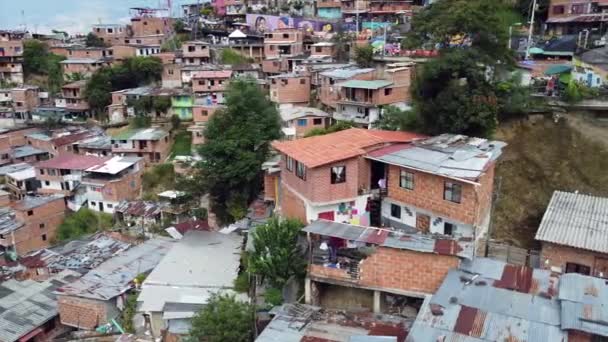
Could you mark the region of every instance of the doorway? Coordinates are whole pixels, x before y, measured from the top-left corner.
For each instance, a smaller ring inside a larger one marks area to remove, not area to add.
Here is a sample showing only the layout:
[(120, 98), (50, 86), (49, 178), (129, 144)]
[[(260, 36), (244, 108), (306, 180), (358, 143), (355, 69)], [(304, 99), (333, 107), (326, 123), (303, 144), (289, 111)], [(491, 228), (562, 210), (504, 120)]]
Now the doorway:
[(385, 185), (387, 180), (386, 173), (386, 168), (384, 163), (372, 160), (371, 163), (371, 171), (370, 188), (373, 189), (377, 189), (381, 186), (379, 186), (379, 182), (381, 179), (385, 179)]
[(104, 206), (103, 202), (99, 202), (99, 211), (102, 212), (104, 211)]

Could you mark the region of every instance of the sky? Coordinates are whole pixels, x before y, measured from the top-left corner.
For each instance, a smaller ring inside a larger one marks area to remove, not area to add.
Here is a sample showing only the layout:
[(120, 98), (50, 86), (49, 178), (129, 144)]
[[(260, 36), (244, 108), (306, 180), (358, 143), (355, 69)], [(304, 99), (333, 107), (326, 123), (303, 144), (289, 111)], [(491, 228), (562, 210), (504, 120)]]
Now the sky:
[[(89, 32), (91, 25), (99, 23), (127, 23), (129, 19), (129, 7), (151, 7), (158, 8), (160, 3), (166, 4), (166, 0), (0, 0), (0, 29), (19, 29), (25, 24), (28, 31), (36, 33), (50, 33), (52, 29), (64, 30), (72, 34)], [(180, 5), (186, 3), (196, 3), (198, 0), (172, 0), (173, 15), (177, 16), (181, 12)]]

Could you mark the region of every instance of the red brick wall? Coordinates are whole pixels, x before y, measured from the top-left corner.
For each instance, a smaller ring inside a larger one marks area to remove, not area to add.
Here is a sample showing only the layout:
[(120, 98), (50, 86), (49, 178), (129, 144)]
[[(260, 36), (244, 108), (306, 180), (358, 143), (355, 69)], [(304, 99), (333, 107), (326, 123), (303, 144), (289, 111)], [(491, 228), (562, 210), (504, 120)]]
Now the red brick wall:
[[(305, 116), (307, 117), (302, 117), (298, 119), (293, 120), (292, 123), (296, 130), (296, 138), (301, 138), (305, 136), (310, 130), (317, 128), (325, 128), (328, 121), (325, 117), (309, 116)], [(300, 126), (298, 123), (299, 120), (307, 120), (306, 126)], [(315, 125), (314, 123), (314, 119), (320, 119), (322, 123)]]
[[(51, 241), (55, 239), (57, 229), (64, 219), (66, 208), (64, 198), (60, 198), (41, 206), (31, 209), (33, 213), (32, 217), (27, 215), (28, 210), (21, 211), (16, 209), (16, 219), (26, 225), (14, 232), (15, 243), (18, 255), (22, 255), (34, 250), (44, 248), (49, 246)], [(46, 240), (42, 239), (43, 234), (46, 235)], [(7, 239), (12, 239), (12, 237), (4, 237)], [(40, 224), (45, 224), (41, 229)]]
[[(319, 76), (321, 77), (321, 86), (319, 92), (319, 98), (320, 102), (327, 106), (335, 108), (337, 106), (336, 102), (339, 98), (340, 90), (336, 84), (347, 81), (348, 79), (340, 80), (335, 80), (333, 85), (329, 83), (331, 78), (323, 76)], [(370, 72), (362, 74), (357, 75), (349, 79), (348, 80), (373, 80), (375, 72), (371, 70)], [(330, 90), (333, 89), (333, 91)]]
[(560, 267), (563, 273), (566, 271), (566, 264), (570, 262), (590, 267), (591, 271), (591, 275), (598, 276), (600, 272), (603, 272), (604, 277), (608, 276), (608, 254), (604, 254), (566, 246), (545, 242), (542, 244), (541, 257), (541, 266), (546, 269), (550, 269), (552, 267)]
[(591, 334), (588, 334), (588, 333), (571, 330), (572, 331), (568, 331), (568, 342), (592, 342), (592, 338)]
[(382, 247), (378, 247), (375, 253), (363, 260), (360, 264), (359, 279), (354, 279), (343, 270), (329, 268), (318, 265), (309, 265), (310, 277), (330, 279), (351, 283), (363, 287), (380, 288), (416, 292), (430, 294), (435, 293), (441, 284), (449, 269), (458, 267), (460, 260), (456, 257)]
[(106, 306), (100, 302), (84, 298), (69, 296), (59, 296), (58, 301), (58, 307), (61, 323), (69, 326), (78, 327), (85, 329), (92, 329), (101, 324), (107, 323), (107, 313)]
[(262, 61), (262, 71), (266, 73), (271, 73), (276, 74), (287, 71), (288, 69), (288, 63), (286, 59), (272, 59), (270, 60), (266, 60)]
[(141, 191), (141, 187), (142, 175), (144, 167), (143, 159), (139, 164), (139, 171), (134, 173), (129, 174), (116, 181), (107, 183), (102, 190), (104, 200), (111, 201), (134, 200), (138, 197)]
[(306, 208), (304, 203), (298, 196), (291, 192), (288, 188), (281, 184), (281, 199), (280, 208), (282, 216), (289, 218), (299, 219), (303, 222), (307, 222), (306, 217)]
[[(472, 184), (458, 182), (439, 176), (407, 169), (407, 171), (414, 173), (414, 191), (404, 189), (399, 186), (399, 176), (401, 168), (389, 165), (388, 188), (388, 197), (403, 203), (412, 205), (422, 209), (426, 209), (435, 213), (460, 221), (464, 223), (473, 225), (482, 223), (484, 217), (480, 216), (481, 210), (485, 211), (485, 208), (489, 207), (489, 203), (481, 207), (478, 202), (483, 198), (488, 196), (488, 189), (491, 193), (491, 183), (484, 179), (485, 184), (480, 188), (479, 199), (477, 199), (476, 190)], [(445, 181), (451, 181), (462, 185), (461, 203), (455, 203), (443, 199)], [(486, 178), (492, 179), (493, 168), (491, 172)]]
[(173, 19), (169, 18), (155, 17), (147, 17), (143, 18), (132, 19), (131, 24), (133, 36), (142, 36), (160, 34), (164, 34), (169, 33), (173, 31)]
[(114, 45), (112, 48), (113, 52), (113, 56), (115, 60), (123, 60), (127, 58), (136, 56), (136, 52), (137, 48), (135, 46), (125, 45)]
[(40, 130), (37, 128), (29, 128), (27, 129), (17, 130), (5, 133), (0, 135), (0, 139), (4, 138), (8, 138), (8, 142), (11, 147), (16, 146), (24, 145), (28, 143), (27, 142), (25, 136), (25, 135), (37, 132)]
[(88, 49), (82, 48), (84, 49), (70, 49), (68, 52), (68, 58), (74, 58), (72, 59), (81, 58), (89, 58), (98, 59), (106, 56), (102, 53), (106, 50), (100, 49)]
[(265, 173), (264, 176), (264, 200), (269, 201), (276, 201), (276, 185), (278, 181), (278, 176), (275, 172), (275, 174), (271, 174)]
[[(192, 77), (192, 90), (195, 92), (221, 92), (225, 91), (227, 86), (229, 82), (229, 78), (196, 78)], [(214, 81), (214, 85), (209, 84), (210, 81)]]
[[(282, 104), (283, 103), (308, 103), (310, 99), (310, 76), (304, 76), (302, 77), (293, 77), (278, 79), (272, 79), (270, 87), (270, 97), (271, 101)], [(302, 80), (304, 84), (301, 83)]]
[(199, 122), (203, 122), (201, 123), (207, 122), (219, 107), (217, 106), (195, 106), (192, 108), (193, 116), (193, 122), (197, 123)]

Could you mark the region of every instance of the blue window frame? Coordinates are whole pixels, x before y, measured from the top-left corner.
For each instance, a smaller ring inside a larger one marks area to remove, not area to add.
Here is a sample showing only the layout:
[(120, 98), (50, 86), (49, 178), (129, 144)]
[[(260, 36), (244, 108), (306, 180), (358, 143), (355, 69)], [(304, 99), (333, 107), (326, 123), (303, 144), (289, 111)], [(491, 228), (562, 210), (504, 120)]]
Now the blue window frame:
[(307, 119), (298, 119), (297, 124), (299, 126), (306, 126), (307, 124)]

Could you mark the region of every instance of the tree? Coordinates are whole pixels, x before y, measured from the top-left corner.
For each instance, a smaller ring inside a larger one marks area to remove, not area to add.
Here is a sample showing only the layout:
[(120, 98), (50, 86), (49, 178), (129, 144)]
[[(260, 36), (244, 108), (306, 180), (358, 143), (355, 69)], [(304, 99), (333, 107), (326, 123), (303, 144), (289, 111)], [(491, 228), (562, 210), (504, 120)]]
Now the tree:
[(228, 87), (224, 108), (217, 111), (208, 122), (204, 135), (206, 143), (202, 145), (199, 150), (202, 160), (197, 166), (197, 174), (193, 179), (200, 182), (196, 187), (203, 188), (209, 192), (213, 210), (220, 221), (228, 223), (235, 218), (227, 212), (227, 203), (233, 203), (243, 196), (248, 201), (257, 195), (261, 182), (259, 170), (262, 164), (269, 157), (270, 142), (280, 137), (280, 120), (276, 107), (264, 95), (253, 79), (239, 79), (232, 81)]
[(185, 24), (183, 20), (179, 19), (181, 20), (176, 20), (173, 25), (173, 28), (176, 33), (179, 33), (184, 32), (185, 28)]
[(312, 129), (306, 133), (304, 137), (309, 137), (314, 136), (323, 135), (340, 131), (355, 127), (354, 123), (350, 121), (337, 121), (332, 125), (326, 128), (316, 128)]
[(250, 253), (248, 264), (248, 271), (261, 277), (269, 282), (273, 287), (282, 288), (289, 279), (293, 276), (300, 276), (304, 274), (306, 262), (302, 252), (298, 245), (298, 241), (303, 225), (300, 221), (291, 219), (281, 220), (277, 217), (272, 217), (266, 224), (257, 227), (252, 237), (253, 241), (254, 251)]
[(355, 50), (355, 61), (359, 67), (365, 68), (370, 67), (373, 65), (373, 47), (370, 45), (366, 45), (364, 46), (356, 47)]
[(157, 113), (166, 113), (171, 107), (171, 99), (167, 96), (157, 96), (153, 98), (153, 110)]
[(374, 127), (381, 130), (406, 131), (416, 131), (420, 129), (420, 122), (418, 117), (413, 110), (402, 110), (394, 106), (387, 106), (384, 110), (379, 120), (374, 123)]
[(106, 45), (102, 39), (91, 32), (87, 34), (85, 41), (85, 45), (88, 47), (105, 47)]
[(253, 312), (253, 308), (249, 304), (237, 300), (234, 295), (222, 294), (215, 293), (210, 298), (198, 314), (191, 319), (192, 326), (188, 340), (192, 342), (204, 341), (209, 342), (246, 342), (251, 340)]
[(179, 129), (181, 124), (181, 120), (179, 116), (175, 114), (171, 116), (171, 124), (172, 130), (174, 130)]
[(222, 49), (221, 53), (220, 58), (222, 64), (232, 65), (236, 65), (248, 63), (252, 63), (253, 61), (252, 59), (245, 56), (233, 49), (229, 48), (224, 48), (226, 49)]
[(23, 69), (26, 77), (29, 77), (33, 75), (40, 75), (47, 76), (47, 83), (46, 87), (49, 92), (54, 93), (58, 92), (63, 84), (63, 76), (60, 62), (66, 58), (64, 56), (56, 55), (48, 51), (48, 46), (43, 42), (36, 40), (26, 40), (24, 43), (23, 59), (24, 59)]
[(74, 239), (84, 235), (92, 233), (100, 229), (106, 229), (112, 227), (112, 216), (104, 213), (96, 213), (87, 208), (84, 207), (67, 217), (63, 223), (58, 227), (57, 236), (58, 240), (63, 241)]

